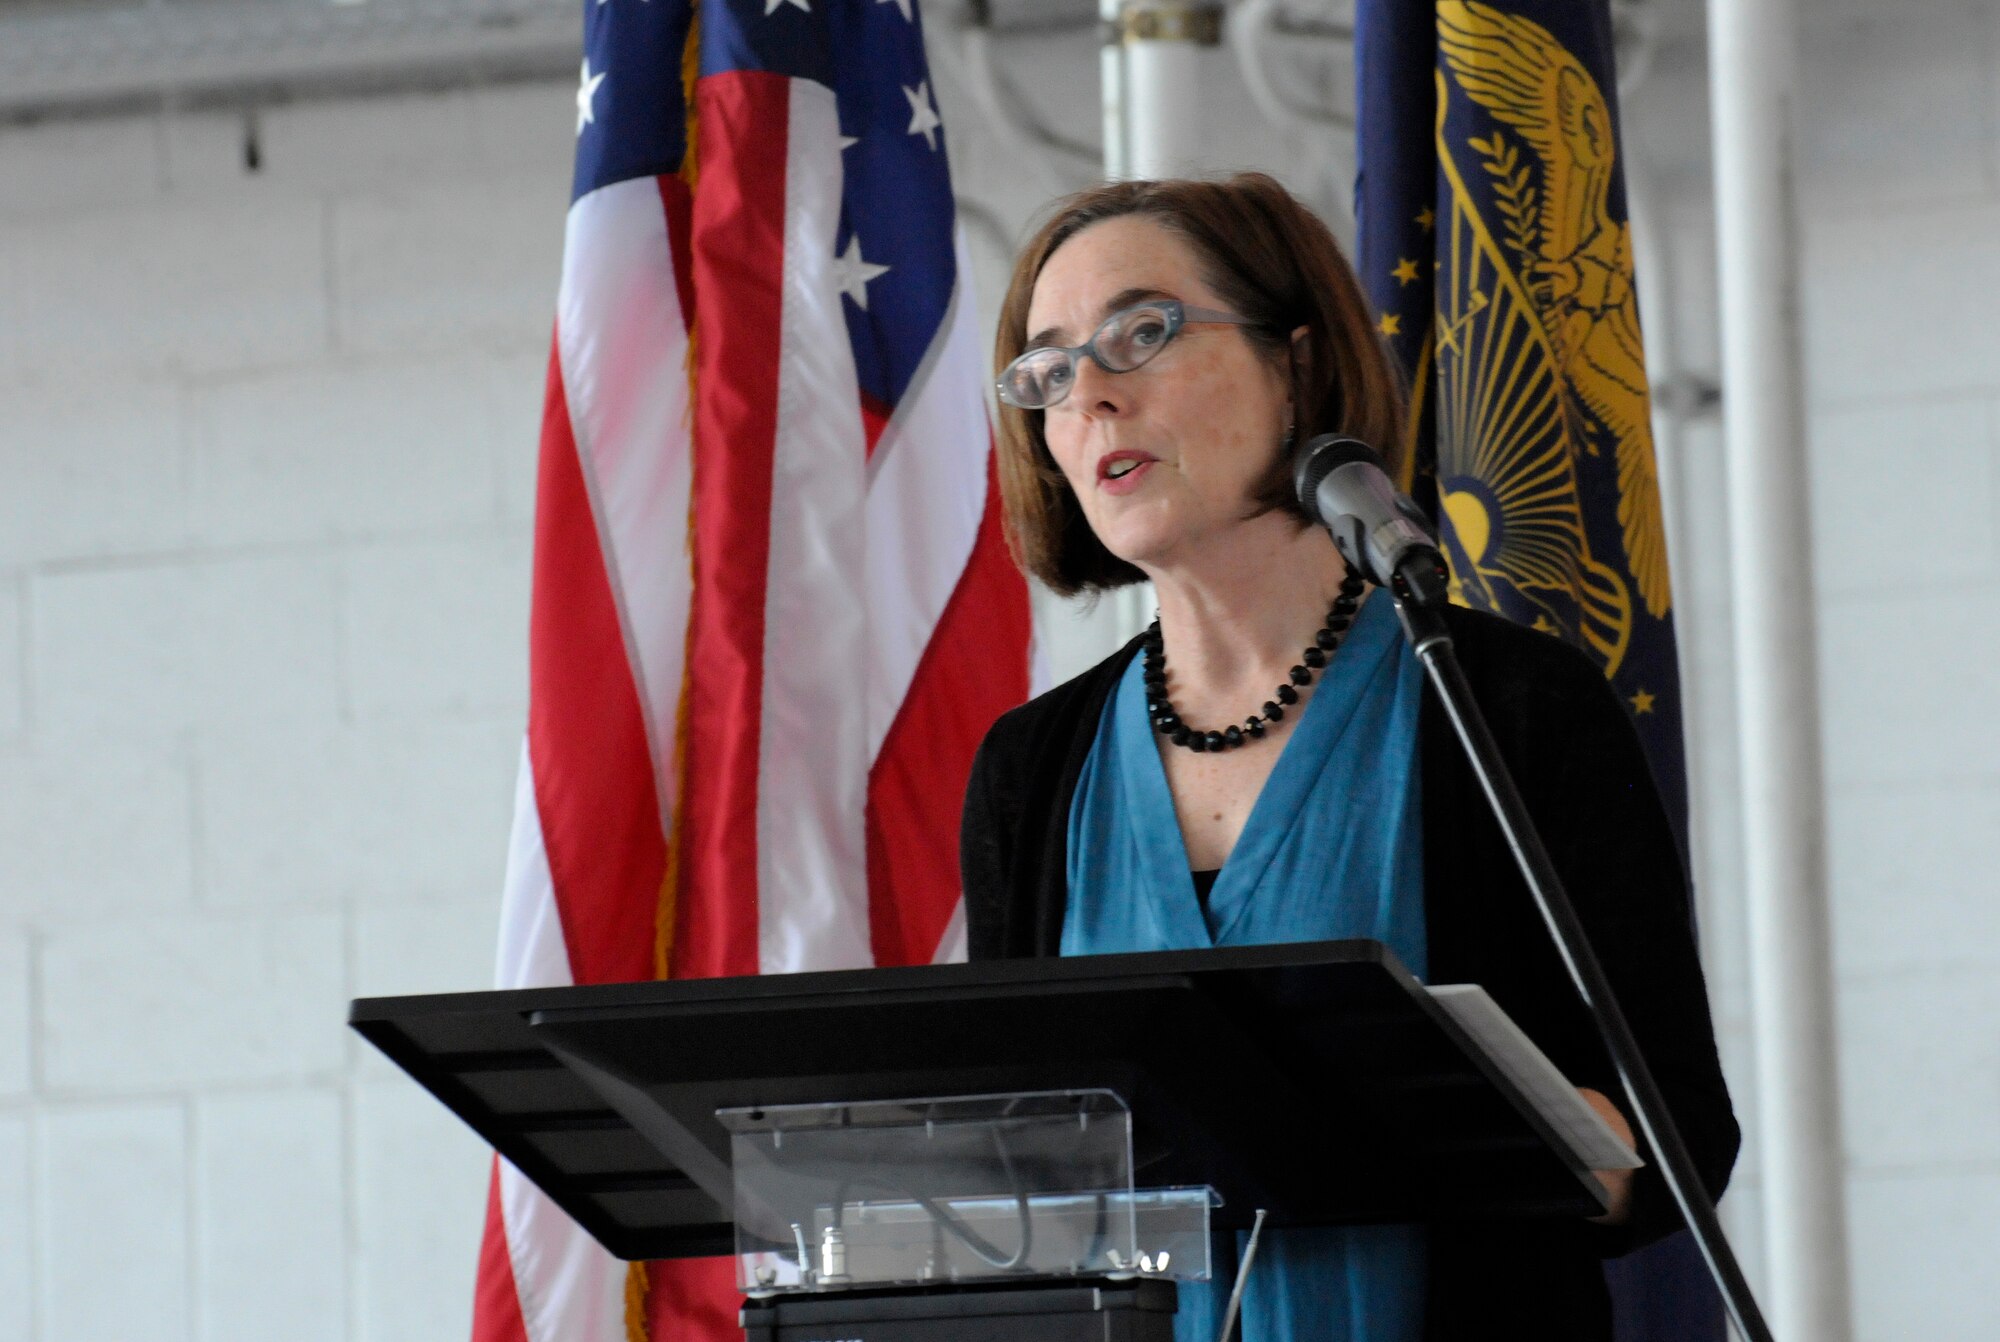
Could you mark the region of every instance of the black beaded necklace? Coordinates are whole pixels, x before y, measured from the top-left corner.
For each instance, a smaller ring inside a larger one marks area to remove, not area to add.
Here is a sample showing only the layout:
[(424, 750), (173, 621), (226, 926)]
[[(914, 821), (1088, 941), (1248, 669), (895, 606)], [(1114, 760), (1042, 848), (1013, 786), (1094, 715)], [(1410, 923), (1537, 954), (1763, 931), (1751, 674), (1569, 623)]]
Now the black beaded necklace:
[(1157, 616), (1148, 629), (1143, 646), (1144, 662), (1143, 677), (1147, 695), (1149, 716), (1156, 729), (1174, 744), (1199, 753), (1237, 748), (1265, 736), (1267, 724), (1283, 721), (1287, 708), (1298, 703), (1299, 689), (1312, 685), (1315, 671), (1324, 668), (1352, 623), (1364, 585), (1361, 578), (1350, 572), (1343, 580), (1324, 624), (1315, 636), (1314, 644), (1304, 649), (1300, 663), (1290, 669), (1288, 683), (1278, 685), (1274, 699), (1263, 704), (1262, 715), (1252, 714), (1240, 726), (1232, 725), (1220, 731), (1203, 731), (1186, 726), (1167, 698), (1163, 640)]

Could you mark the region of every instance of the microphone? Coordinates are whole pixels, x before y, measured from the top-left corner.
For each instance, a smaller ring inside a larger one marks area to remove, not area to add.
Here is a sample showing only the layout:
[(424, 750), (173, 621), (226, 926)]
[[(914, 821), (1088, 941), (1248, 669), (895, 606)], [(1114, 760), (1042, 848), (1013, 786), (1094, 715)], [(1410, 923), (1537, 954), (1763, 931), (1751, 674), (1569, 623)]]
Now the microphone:
[(1335, 544), (1351, 569), (1403, 600), (1419, 606), (1443, 605), (1447, 598), (1447, 567), (1428, 520), (1413, 501), (1395, 489), (1374, 450), (1358, 439), (1325, 433), (1308, 440), (1296, 451), (1293, 482), (1301, 505), (1330, 531)]

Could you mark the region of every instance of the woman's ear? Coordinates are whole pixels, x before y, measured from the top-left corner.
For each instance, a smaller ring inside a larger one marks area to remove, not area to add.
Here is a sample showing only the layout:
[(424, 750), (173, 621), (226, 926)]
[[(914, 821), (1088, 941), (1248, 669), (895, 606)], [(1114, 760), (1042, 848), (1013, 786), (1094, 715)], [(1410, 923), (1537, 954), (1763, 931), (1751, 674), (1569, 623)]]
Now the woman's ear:
[[(1308, 326), (1300, 325), (1290, 333), (1288, 358), (1291, 374), (1292, 399), (1296, 402), (1299, 388), (1312, 385), (1312, 356)], [(1304, 408), (1294, 403), (1291, 411), (1295, 417), (1303, 413)]]

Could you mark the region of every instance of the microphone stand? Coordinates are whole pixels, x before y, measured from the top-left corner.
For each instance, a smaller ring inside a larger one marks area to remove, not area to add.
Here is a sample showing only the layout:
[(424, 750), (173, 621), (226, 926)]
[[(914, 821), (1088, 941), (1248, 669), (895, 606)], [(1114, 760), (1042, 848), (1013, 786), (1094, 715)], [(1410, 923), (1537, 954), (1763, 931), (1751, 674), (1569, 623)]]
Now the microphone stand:
[(1443, 572), (1430, 555), (1414, 555), (1395, 574), (1390, 590), (1410, 645), (1426, 669), (1572, 981), (1592, 1015), (1621, 1082), (1638, 1127), (1660, 1162), (1666, 1183), (1696, 1241), (1739, 1334), (1749, 1342), (1772, 1342), (1772, 1335), (1720, 1225), (1716, 1212), (1523, 802), (1467, 682), (1439, 609), (1445, 602)]

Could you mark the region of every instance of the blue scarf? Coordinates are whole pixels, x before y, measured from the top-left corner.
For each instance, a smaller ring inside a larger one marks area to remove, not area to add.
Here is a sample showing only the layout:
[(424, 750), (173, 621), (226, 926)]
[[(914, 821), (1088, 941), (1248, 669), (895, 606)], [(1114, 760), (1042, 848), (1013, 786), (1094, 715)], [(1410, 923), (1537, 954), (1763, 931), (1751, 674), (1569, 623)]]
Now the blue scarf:
[[(1416, 750), (1422, 668), (1407, 649), (1388, 598), (1379, 592), (1365, 602), (1343, 644), (1323, 673), (1212, 888), (1205, 913), (1198, 898), (1146, 706), (1141, 659), (1136, 656), (1109, 702), (1078, 783), (1069, 818), (1067, 911), (1060, 943), (1064, 955), (1360, 938), (1382, 941), (1419, 978), (1426, 974), (1419, 783)], [(1422, 1231), (1405, 1225), (1267, 1231), (1245, 1288), (1242, 1342), (1417, 1342), (1422, 1333), (1425, 1268)], [(1215, 1342), (1234, 1269), (1232, 1245), (1219, 1242), (1213, 1281), (1181, 1284), (1175, 1342)]]

